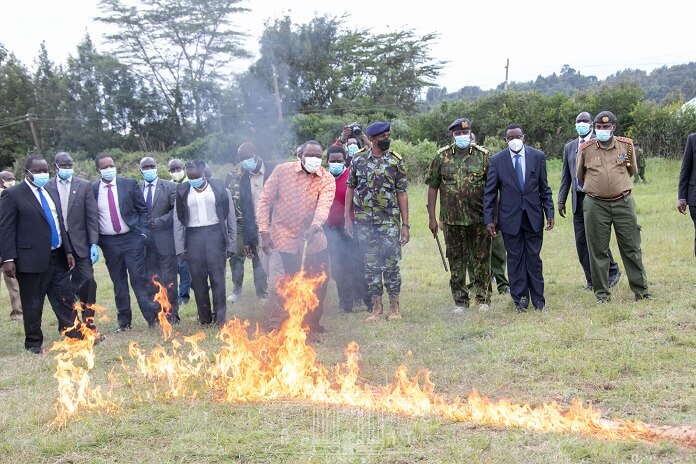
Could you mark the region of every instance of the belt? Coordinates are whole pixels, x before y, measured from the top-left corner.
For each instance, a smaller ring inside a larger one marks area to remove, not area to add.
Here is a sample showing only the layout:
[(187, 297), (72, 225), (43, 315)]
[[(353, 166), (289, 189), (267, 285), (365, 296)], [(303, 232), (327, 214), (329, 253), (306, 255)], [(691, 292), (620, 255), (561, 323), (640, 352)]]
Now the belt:
[(617, 196), (608, 198), (596, 196), (587, 192), (584, 193), (592, 198), (603, 201), (609, 202), (613, 202), (621, 200), (631, 195), (631, 190), (626, 190)]

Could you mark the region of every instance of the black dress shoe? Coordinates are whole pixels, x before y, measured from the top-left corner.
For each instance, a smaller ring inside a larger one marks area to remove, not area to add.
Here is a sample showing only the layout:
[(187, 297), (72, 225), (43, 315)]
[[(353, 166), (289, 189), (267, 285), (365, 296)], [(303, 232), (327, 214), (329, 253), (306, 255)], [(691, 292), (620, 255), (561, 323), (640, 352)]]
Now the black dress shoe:
[(610, 302), (612, 300), (608, 297), (606, 298), (598, 298), (597, 300), (597, 304), (605, 304)]
[(537, 307), (535, 305), (534, 309), (535, 311), (540, 312), (544, 311), (545, 310), (545, 306)]
[(609, 282), (609, 288), (611, 288), (617, 285), (621, 278), (622, 274), (620, 270), (617, 270), (617, 272), (613, 279), (612, 278)]
[(655, 299), (652, 295), (648, 294), (644, 294), (646, 295), (635, 295), (634, 298), (635, 301), (643, 301), (641, 300), (648, 301), (654, 301)]
[(589, 282), (587, 282), (584, 287), (581, 287), (581, 291), (582, 290), (590, 291), (593, 290), (593, 287), (591, 283)]
[(41, 346), (39, 347), (32, 347), (26, 348), (27, 351), (34, 354), (40, 355), (45, 353), (45, 349)]
[(527, 307), (522, 306), (518, 305), (515, 306), (517, 313), (523, 313), (527, 312)]
[(116, 333), (116, 334), (125, 332), (131, 330), (131, 325), (129, 324), (124, 326), (120, 326), (113, 332)]

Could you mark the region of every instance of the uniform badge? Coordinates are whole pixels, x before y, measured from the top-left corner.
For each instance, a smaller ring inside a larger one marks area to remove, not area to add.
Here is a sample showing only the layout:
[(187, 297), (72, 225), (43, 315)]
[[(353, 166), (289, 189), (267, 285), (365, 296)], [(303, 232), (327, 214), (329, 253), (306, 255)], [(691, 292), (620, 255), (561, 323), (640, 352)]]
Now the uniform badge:
[(608, 123), (609, 121), (609, 117), (605, 115), (605, 116), (602, 117), (602, 122), (604, 123)]
[(620, 165), (625, 165), (630, 166), (629, 159), (628, 155), (626, 153), (622, 153), (617, 156), (617, 164)]
[(461, 125), (463, 129), (467, 129), (469, 126), (469, 125), (468, 121), (463, 121), (462, 120)]

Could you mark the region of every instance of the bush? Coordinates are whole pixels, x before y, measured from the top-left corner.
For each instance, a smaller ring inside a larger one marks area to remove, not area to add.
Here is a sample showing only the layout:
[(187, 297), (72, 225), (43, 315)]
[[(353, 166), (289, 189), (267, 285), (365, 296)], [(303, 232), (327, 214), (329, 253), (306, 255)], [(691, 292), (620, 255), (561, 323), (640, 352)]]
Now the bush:
[(401, 155), (405, 166), (409, 182), (422, 183), (432, 160), (436, 155), (438, 148), (434, 142), (428, 141), (420, 141), (414, 145), (408, 142), (396, 139), (392, 143), (391, 149)]

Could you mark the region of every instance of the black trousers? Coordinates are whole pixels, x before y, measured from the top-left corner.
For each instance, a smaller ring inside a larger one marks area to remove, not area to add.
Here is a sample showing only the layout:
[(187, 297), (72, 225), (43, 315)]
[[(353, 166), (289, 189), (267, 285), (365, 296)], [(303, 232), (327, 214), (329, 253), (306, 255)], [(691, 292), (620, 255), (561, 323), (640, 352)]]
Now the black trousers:
[(151, 238), (146, 241), (145, 250), (145, 267), (146, 277), (149, 283), (155, 275), (158, 281), (167, 288), (167, 296), (168, 300), (171, 305), (171, 314), (174, 319), (179, 320), (178, 309), (179, 311), (178, 300), (178, 261), (176, 255), (166, 255), (160, 254), (154, 241)]
[[(74, 297), (70, 282), (70, 275), (64, 250), (62, 247), (51, 252), (48, 269), (41, 273), (29, 273), (17, 272), (16, 276), (18, 283), (23, 312), (23, 318), (25, 334), (25, 348), (35, 352), (39, 351), (43, 342), (43, 333), (41, 327), (43, 305), (47, 295), (58, 321), (59, 333), (74, 325), (77, 314), (73, 307)], [(80, 336), (76, 329), (66, 334), (75, 338)]]
[(367, 284), (365, 278), (363, 257), (356, 239), (349, 236), (341, 229), (323, 227), (328, 241), (328, 249), (331, 266), (331, 277), (335, 280), (339, 299), (339, 308), (345, 311), (352, 310), (354, 302), (361, 300), (367, 303), (369, 299), (367, 295)]
[(153, 301), (154, 293), (154, 288), (146, 278), (144, 263), (144, 236), (131, 231), (125, 234), (113, 235), (100, 235), (99, 244), (102, 249), (109, 274), (113, 283), (119, 328), (129, 326), (132, 321), (132, 314), (130, 302), (130, 293), (128, 283), (129, 278), (139, 306), (142, 313), (149, 326), (154, 325), (157, 321), (158, 305)]
[(531, 301), (535, 308), (543, 308), (545, 305), (543, 271), (542, 261), (540, 256), (543, 240), (543, 230), (538, 232), (534, 231), (528, 217), (527, 213), (523, 210), (520, 231), (516, 234), (510, 234), (502, 233), (507, 254), (508, 276), (509, 280), (511, 297), (516, 305), (525, 306), (519, 301), (523, 296), (529, 300), (531, 295)]
[[(267, 297), (268, 292), (267, 277), (262, 265), (259, 255), (260, 247), (252, 247), (253, 258), (251, 258), (252, 264), (254, 284), (257, 296), (261, 298)], [(247, 258), (244, 252), (243, 246), (238, 246), (236, 254), (230, 259), (230, 269), (232, 274), (233, 292), (237, 294), (241, 294), (244, 276), (244, 265)], [(238, 234), (237, 241), (242, 240), (242, 236)]]
[[(694, 224), (695, 229), (696, 231), (696, 207), (693, 206), (689, 206), (689, 209), (690, 215)], [(696, 256), (696, 238), (695, 236), (694, 247), (694, 252)]]
[(70, 273), (70, 280), (73, 292), (76, 294), (82, 307), (82, 322), (86, 323), (90, 328), (95, 329), (94, 319), (95, 311), (89, 307), (96, 303), (97, 283), (94, 277), (93, 267), (90, 258), (80, 258), (74, 255), (75, 261), (75, 266)]
[[(199, 320), (202, 324), (209, 324), (215, 322), (220, 325), (224, 325), (226, 318), (226, 291), (225, 287), (226, 259), (226, 242), (219, 225), (200, 227), (187, 227), (186, 232), (186, 252), (191, 278), (191, 286), (193, 290), (198, 312)], [(210, 290), (212, 290), (212, 311), (211, 306)]]
[[(576, 205), (576, 210), (573, 216), (574, 233), (575, 237), (577, 255), (585, 276), (587, 284), (592, 285), (590, 265), (590, 260), (585, 229), (585, 225), (583, 211), (583, 203), (585, 196), (585, 192), (577, 192)], [(609, 249), (609, 266), (608, 281), (611, 282), (615, 279), (619, 271), (618, 265), (614, 259)]]

